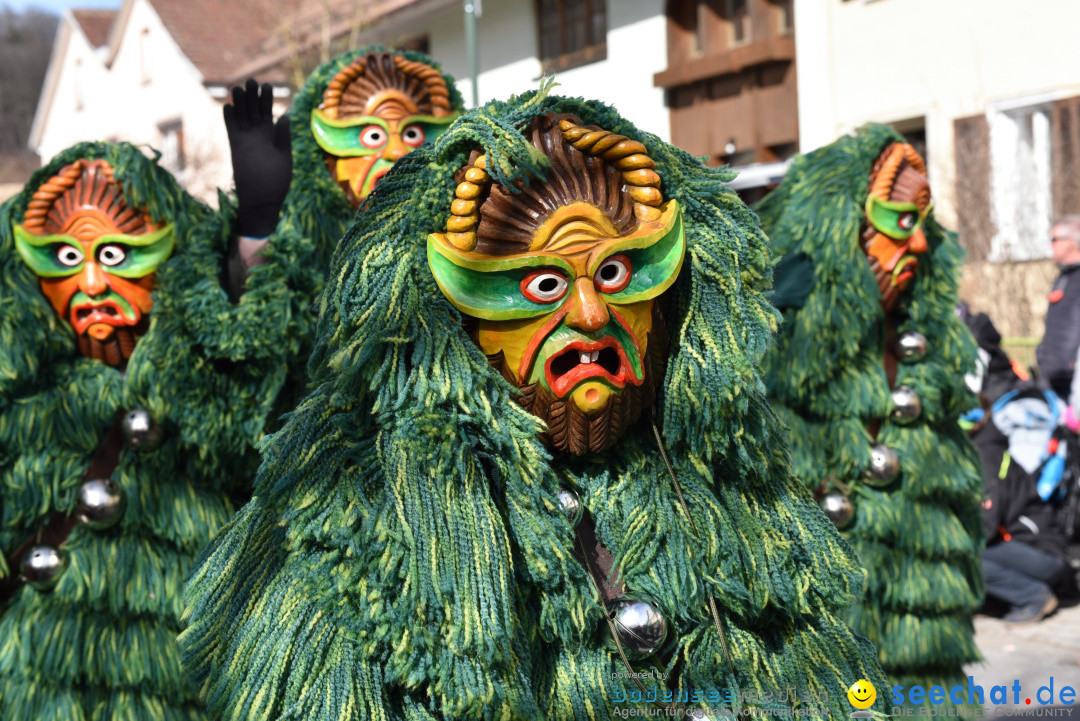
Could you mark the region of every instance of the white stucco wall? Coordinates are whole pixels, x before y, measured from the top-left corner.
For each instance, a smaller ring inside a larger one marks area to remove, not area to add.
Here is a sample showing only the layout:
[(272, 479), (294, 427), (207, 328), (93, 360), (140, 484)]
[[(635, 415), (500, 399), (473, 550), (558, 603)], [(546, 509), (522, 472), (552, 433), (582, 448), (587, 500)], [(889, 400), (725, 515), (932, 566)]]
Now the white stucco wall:
[[(160, 126), (171, 121), (182, 120), (186, 168), (176, 175), (190, 192), (211, 202), (216, 201), (216, 187), (228, 188), (231, 184), (231, 166), (220, 102), (213, 99), (202, 83), (201, 75), (176, 44), (149, 3), (144, 0), (134, 0), (115, 57), (107, 68), (104, 63), (104, 51), (92, 51), (81, 32), (74, 32), (63, 59), (49, 111), (44, 121), (39, 144), (35, 148), (44, 162), (73, 143), (86, 140), (120, 140), (159, 148), (162, 141)], [(148, 73), (145, 78), (140, 37), (144, 30), (148, 31)], [(76, 82), (82, 87), (83, 109), (75, 110)], [(76, 73), (75, 62), (80, 57), (83, 61), (81, 69)]]
[[(640, 128), (656, 134), (667, 141), (670, 137), (670, 121), (662, 89), (652, 87), (652, 76), (667, 67), (666, 32), (663, 0), (608, 0), (607, 59), (557, 73), (555, 94), (600, 100), (613, 105)], [(478, 23), (479, 61), (478, 89), (480, 102), (507, 97), (538, 87), (541, 79), (541, 65), (538, 55), (539, 41), (534, 0), (486, 0)], [(431, 54), (454, 77), (466, 103), (470, 103), (471, 91), (464, 35), (464, 20), (460, 5), (456, 5), (423, 22), (404, 28), (378, 28), (378, 37), (385, 39), (428, 34)]]
[(892, 122), (925, 115), (929, 169), (938, 213), (948, 224), (955, 224), (954, 192), (954, 119), (984, 113), (988, 108), (1011, 103), (1026, 104), (1026, 99), (1067, 97), (1080, 93), (1080, 42), (1076, 42), (1080, 19), (1080, 3), (1075, 0), (1041, 0), (1019, 4), (1006, 0), (799, 0), (795, 4), (801, 150), (805, 152), (825, 144), (868, 121)]

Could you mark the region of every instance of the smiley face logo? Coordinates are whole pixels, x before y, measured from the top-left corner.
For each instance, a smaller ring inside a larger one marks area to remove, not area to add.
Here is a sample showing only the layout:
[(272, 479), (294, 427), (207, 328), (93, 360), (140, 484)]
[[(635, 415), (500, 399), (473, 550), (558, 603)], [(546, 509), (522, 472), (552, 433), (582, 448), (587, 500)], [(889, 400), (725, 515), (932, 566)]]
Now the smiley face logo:
[(864, 679), (859, 679), (848, 689), (847, 696), (851, 705), (857, 709), (867, 709), (876, 701), (876, 689), (870, 682)]

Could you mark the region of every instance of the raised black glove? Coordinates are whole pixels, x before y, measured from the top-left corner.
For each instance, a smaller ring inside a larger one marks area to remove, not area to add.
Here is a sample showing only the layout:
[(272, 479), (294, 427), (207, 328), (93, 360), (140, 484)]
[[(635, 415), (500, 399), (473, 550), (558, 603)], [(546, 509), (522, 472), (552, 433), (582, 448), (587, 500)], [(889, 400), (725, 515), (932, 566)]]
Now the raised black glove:
[(275, 124), (272, 112), (272, 86), (264, 83), (260, 89), (255, 79), (248, 79), (244, 88), (234, 87), (232, 91), (233, 103), (224, 105), (224, 118), (229, 140), (238, 205), (237, 212), (237, 234), (250, 237), (268, 237), (276, 227), (282, 206), (291, 182), (292, 164), (289, 118), (284, 114)]

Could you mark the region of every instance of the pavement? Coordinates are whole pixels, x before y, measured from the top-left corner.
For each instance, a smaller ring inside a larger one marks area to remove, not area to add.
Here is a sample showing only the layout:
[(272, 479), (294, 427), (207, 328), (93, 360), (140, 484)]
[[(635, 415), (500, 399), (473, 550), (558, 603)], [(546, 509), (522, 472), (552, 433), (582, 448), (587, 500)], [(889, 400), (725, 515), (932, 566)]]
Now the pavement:
[[(983, 699), (986, 718), (1027, 718), (1031, 717), (1080, 718), (1080, 598), (1063, 599), (1057, 611), (1037, 624), (1027, 625), (1009, 624), (994, 616), (980, 614), (975, 617), (975, 640), (985, 660), (965, 667), (966, 671), (988, 696)], [(995, 685), (1007, 687), (1007, 704), (993, 704), (989, 695)], [(1062, 689), (1069, 686), (1076, 691), (1072, 705), (1062, 702), (1070, 700), (1067, 690), (1062, 700)], [(1020, 683), (1018, 693), (1014, 694), (1014, 683)], [(1051, 700), (1050, 680), (1053, 684)]]

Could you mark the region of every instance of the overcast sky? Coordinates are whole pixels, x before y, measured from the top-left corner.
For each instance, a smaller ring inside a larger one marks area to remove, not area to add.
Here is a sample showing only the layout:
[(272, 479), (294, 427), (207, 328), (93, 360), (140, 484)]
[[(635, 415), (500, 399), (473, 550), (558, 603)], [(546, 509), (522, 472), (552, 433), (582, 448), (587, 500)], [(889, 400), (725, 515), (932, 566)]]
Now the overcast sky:
[(121, 4), (123, 0), (0, 0), (0, 5), (6, 5), (16, 11), (20, 11), (28, 7), (33, 6), (59, 14), (68, 7), (83, 8), (98, 8), (117, 9)]

